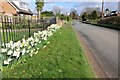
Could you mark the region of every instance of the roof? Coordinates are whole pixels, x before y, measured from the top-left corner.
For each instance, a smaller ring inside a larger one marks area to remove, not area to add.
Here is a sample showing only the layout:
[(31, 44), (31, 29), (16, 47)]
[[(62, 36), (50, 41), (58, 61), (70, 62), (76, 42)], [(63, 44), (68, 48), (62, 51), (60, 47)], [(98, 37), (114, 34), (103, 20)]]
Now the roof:
[(10, 3), (18, 10), (18, 14), (24, 14), (33, 15), (33, 13), (30, 9), (26, 10), (20, 9), (15, 3), (11, 1)]
[(118, 11), (113, 11), (110, 13), (116, 13)]

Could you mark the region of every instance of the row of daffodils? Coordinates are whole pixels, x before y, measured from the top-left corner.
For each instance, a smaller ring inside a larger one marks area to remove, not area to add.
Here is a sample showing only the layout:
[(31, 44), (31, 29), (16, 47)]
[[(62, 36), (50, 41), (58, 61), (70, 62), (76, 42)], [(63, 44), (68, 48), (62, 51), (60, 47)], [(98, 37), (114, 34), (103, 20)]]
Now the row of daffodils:
[[(55, 31), (57, 30), (62, 27), (56, 24), (53, 24), (46, 29), (48, 30), (39, 31), (36, 33), (34, 33), (34, 35), (27, 39), (23, 38), (24, 39), (20, 40), (17, 42), (10, 41), (9, 43), (3, 44), (4, 45), (7, 47), (1, 49), (1, 54), (5, 55), (5, 57), (3, 61), (3, 65), (7, 65), (9, 64), (16, 59), (18, 59), (24, 55), (27, 54), (31, 57), (35, 54), (37, 54), (40, 49), (40, 48), (35, 47), (43, 41), (46, 41), (48, 38), (49, 37), (53, 35), (53, 32), (57, 32)], [(42, 47), (44, 48), (47, 46), (45, 45)], [(48, 44), (51, 42), (47, 42)]]

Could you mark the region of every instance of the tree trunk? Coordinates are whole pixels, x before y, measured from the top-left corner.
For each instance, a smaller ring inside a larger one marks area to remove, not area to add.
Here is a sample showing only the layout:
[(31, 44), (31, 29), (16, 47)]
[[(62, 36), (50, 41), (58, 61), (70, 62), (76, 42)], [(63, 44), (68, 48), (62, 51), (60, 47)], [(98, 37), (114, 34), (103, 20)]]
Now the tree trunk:
[(41, 11), (39, 9), (38, 14), (38, 18), (40, 21), (41, 17)]
[(41, 24), (41, 20), (40, 22), (41, 18), (41, 11), (39, 9), (38, 13), (38, 17), (39, 25)]

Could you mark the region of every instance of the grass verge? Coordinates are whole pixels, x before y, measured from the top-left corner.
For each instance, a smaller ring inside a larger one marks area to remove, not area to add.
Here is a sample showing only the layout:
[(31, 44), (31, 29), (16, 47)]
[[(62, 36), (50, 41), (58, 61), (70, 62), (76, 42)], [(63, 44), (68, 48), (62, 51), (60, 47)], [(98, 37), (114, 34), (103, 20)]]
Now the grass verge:
[[(94, 76), (94, 75), (88, 62), (86, 59), (82, 49), (76, 36), (70, 24), (71, 23), (64, 25), (61, 29), (54, 33), (54, 35), (48, 39), (48, 41), (45, 41), (42, 45), (45, 44), (47, 44), (47, 46), (46, 48), (39, 50), (39, 53), (35, 55), (32, 56), (34, 57), (25, 56), (23, 57), (17, 62), (12, 65), (6, 67), (6, 66), (3, 67), (2, 74), (3, 78), (93, 78)], [(49, 41), (52, 42), (49, 44), (46, 43)], [(41, 44), (37, 46), (41, 48)]]

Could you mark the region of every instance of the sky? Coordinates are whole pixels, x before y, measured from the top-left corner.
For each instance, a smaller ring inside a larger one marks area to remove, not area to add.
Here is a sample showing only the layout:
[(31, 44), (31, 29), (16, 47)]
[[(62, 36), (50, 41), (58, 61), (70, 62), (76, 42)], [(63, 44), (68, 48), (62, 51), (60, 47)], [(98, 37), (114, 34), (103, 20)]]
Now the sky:
[[(101, 4), (100, 0), (99, 1), (97, 0), (80, 0), (82, 1), (78, 0), (80, 1), (74, 0), (76, 1), (74, 2), (72, 2), (73, 0), (72, 1), (66, 0), (63, 1), (64, 0), (61, 0), (61, 2), (58, 1), (60, 0), (55, 0), (57, 1), (53, 0), (48, 2), (46, 0), (43, 8), (43, 12), (44, 11), (48, 10), (46, 11), (52, 11), (54, 7), (57, 7), (61, 9), (62, 11), (62, 13), (69, 13), (71, 10), (72, 9), (78, 10), (77, 11), (79, 14), (82, 13), (83, 9), (85, 9), (87, 7), (97, 7), (101, 8)], [(118, 1), (115, 2), (115, 0), (114, 1), (110, 0), (112, 1), (105, 1), (104, 7), (106, 7), (103, 9), (109, 8), (111, 11), (119, 9), (118, 8)], [(36, 8), (35, 1), (36, 0), (31, 0), (30, 4), (29, 5), (30, 9), (34, 12), (36, 12), (35, 6)]]

